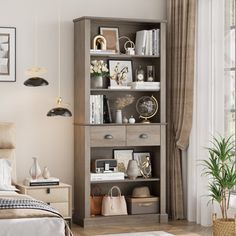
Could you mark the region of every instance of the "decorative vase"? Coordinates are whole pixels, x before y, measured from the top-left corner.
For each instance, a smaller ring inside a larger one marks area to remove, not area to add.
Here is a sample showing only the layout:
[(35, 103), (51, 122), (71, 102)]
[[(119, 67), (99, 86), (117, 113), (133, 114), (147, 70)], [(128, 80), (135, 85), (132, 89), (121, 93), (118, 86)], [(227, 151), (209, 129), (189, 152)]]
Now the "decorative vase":
[(43, 178), (47, 179), (50, 178), (50, 173), (48, 167), (44, 167), (43, 174), (42, 173)]
[(129, 119), (129, 123), (132, 124), (136, 123), (135, 122), (135, 119), (132, 115)]
[(91, 79), (91, 88), (103, 88), (103, 79), (102, 75), (98, 76), (92, 76)]
[(41, 173), (41, 171), (40, 167), (38, 163), (38, 161), (36, 157), (33, 157), (33, 164), (30, 169), (29, 172), (30, 175), (32, 179), (36, 179), (40, 177)]
[(116, 110), (116, 119), (115, 119), (117, 124), (122, 124), (122, 110)]
[(138, 176), (140, 172), (137, 161), (135, 160), (129, 160), (129, 161), (127, 169), (127, 174), (129, 179), (135, 180)]

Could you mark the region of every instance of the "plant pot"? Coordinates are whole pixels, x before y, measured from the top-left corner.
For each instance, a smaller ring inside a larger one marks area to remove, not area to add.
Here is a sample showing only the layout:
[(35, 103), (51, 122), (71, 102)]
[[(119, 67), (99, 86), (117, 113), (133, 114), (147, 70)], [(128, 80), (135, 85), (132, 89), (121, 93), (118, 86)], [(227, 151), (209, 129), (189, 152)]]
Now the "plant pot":
[(100, 75), (101, 76), (95, 76), (91, 77), (91, 88), (103, 88), (107, 87), (107, 85), (106, 78), (104, 78)]
[(217, 219), (213, 221), (213, 235), (216, 236), (229, 236), (236, 235), (236, 230), (235, 219), (231, 218), (227, 220), (223, 219)]

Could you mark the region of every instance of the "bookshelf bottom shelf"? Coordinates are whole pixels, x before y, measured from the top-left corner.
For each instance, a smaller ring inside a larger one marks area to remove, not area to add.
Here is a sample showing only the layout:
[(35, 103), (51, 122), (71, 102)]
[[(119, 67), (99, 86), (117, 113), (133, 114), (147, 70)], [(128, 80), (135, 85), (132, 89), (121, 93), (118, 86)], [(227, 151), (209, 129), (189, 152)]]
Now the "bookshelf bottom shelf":
[(166, 214), (142, 214), (138, 215), (134, 215), (114, 216), (97, 216), (85, 218), (82, 222), (76, 222), (74, 223), (78, 223), (84, 227), (91, 227), (99, 225), (102, 226), (113, 225), (111, 226), (120, 225), (137, 225), (146, 224), (151, 223), (149, 224), (163, 223), (167, 223), (168, 221), (168, 215)]

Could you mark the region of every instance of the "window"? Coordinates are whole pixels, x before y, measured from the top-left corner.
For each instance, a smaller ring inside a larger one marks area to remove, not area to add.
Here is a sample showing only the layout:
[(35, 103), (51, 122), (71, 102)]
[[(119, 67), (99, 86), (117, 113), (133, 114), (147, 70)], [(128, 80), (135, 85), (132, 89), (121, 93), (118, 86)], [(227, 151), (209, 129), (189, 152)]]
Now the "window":
[(235, 106), (236, 102), (235, 93), (235, 72), (236, 74), (235, 65), (235, 60), (236, 62), (235, 55), (236, 57), (235, 48), (236, 50), (235, 45), (236, 44), (235, 37), (236, 23), (235, 25), (235, 13), (236, 9), (235, 8), (236, 0), (225, 0), (225, 29), (224, 33), (225, 35), (224, 55), (225, 67), (224, 65), (225, 71), (224, 70), (225, 78), (225, 125), (224, 123), (225, 131), (225, 135), (226, 137), (230, 135), (235, 134), (236, 127), (235, 120)]

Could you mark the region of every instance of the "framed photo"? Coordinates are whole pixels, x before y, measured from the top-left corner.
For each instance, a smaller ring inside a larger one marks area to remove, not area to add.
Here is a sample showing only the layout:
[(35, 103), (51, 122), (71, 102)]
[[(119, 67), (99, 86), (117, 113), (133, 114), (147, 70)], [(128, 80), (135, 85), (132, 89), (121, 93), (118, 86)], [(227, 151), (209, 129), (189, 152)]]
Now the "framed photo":
[(152, 176), (151, 157), (150, 152), (134, 152), (133, 155), (134, 160), (136, 160), (138, 164), (140, 171), (140, 172), (139, 176), (143, 176), (143, 177), (147, 178)]
[(113, 150), (113, 158), (117, 160), (117, 168), (119, 172), (124, 172), (125, 174), (126, 177), (127, 175), (126, 173), (127, 169), (129, 160), (132, 160), (133, 158), (133, 149), (128, 149), (120, 150), (116, 149), (118, 150)]
[(16, 80), (16, 28), (14, 27), (0, 27), (0, 82), (15, 82)]
[(100, 34), (104, 36), (106, 40), (107, 46), (107, 50), (114, 50), (116, 54), (117, 53), (120, 53), (119, 42), (119, 32), (118, 28), (104, 27), (100, 27)]
[(132, 75), (132, 61), (130, 60), (109, 60), (108, 62), (109, 66), (110, 84), (110, 86), (111, 88), (116, 87), (124, 87), (128, 85), (133, 80)]

